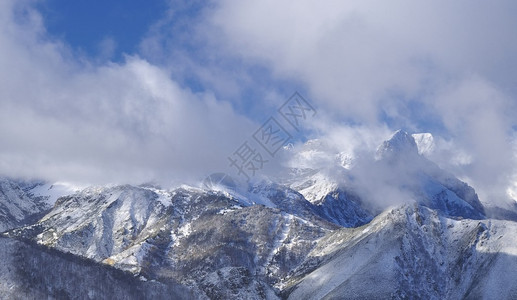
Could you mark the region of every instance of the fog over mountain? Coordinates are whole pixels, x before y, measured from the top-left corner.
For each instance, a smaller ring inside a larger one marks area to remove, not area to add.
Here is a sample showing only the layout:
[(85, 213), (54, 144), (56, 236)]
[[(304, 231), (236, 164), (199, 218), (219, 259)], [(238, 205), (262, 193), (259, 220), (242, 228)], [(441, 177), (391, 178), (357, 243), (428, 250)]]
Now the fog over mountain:
[(122, 60), (116, 62), (89, 56), (47, 29), (48, 17), (31, 1), (8, 1), (2, 3), (1, 21), (2, 66), (0, 135), (3, 141), (0, 170), (5, 175), (92, 184), (158, 181), (166, 184), (199, 181), (210, 173), (228, 170), (227, 157), (244, 141), (298, 89), (318, 111), (317, 117), (306, 120), (301, 140), (319, 138), (355, 151), (370, 151), (395, 130), (403, 128), (410, 132), (432, 132), (436, 145), (432, 155), (438, 164), (475, 186), (484, 199), (500, 200), (507, 197), (506, 190), (514, 187), (515, 165), (514, 145), (515, 107), (515, 52), (517, 45), (513, 37), (515, 4), (511, 1), (499, 1), (493, 4), (459, 2), (454, 4), (444, 1), (427, 4), (398, 1), (391, 3), (355, 2), (315, 5), (310, 3), (263, 2), (254, 4), (227, 1), (191, 9), (187, 3), (171, 2), (168, 10), (141, 39), (137, 52), (125, 52)]
[(257, 299), (417, 299), (517, 299), (514, 228), (517, 220), (517, 58), (517, 2), (508, 0), (484, 1), (345, 1), (193, 1), (161, 0), (151, 3), (135, 1), (75, 3), (59, 0), (3, 0), (0, 4), (0, 240), (1, 255), (0, 298)]
[[(340, 169), (342, 177), (330, 176), (328, 170), (307, 167), (323, 144), (316, 141), (306, 142), (306, 162), (275, 179), (263, 179), (247, 184), (237, 184), (229, 178), (206, 187), (182, 186), (170, 189), (147, 185), (113, 185), (82, 188), (50, 184), (9, 179), (2, 180), (0, 199), (4, 232), (1, 238), (6, 258), (2, 266), (6, 270), (0, 290), (4, 295), (34, 297), (45, 294), (53, 297), (78, 298), (81, 293), (91, 298), (126, 297), (132, 299), (170, 298), (215, 299), (225, 298), (256, 299), (304, 298), (308, 299), (373, 298), (485, 298), (500, 297), (509, 299), (517, 295), (512, 274), (517, 261), (513, 250), (517, 242), (511, 233), (517, 225), (517, 207), (487, 211), (474, 189), (420, 154), (414, 137), (402, 130), (378, 146), (377, 152), (367, 162), (351, 157), (346, 165), (336, 159), (334, 169)], [(361, 176), (370, 177), (370, 187)], [(75, 283), (78, 277), (85, 278), (79, 285)], [(52, 267), (55, 275), (46, 276)]]

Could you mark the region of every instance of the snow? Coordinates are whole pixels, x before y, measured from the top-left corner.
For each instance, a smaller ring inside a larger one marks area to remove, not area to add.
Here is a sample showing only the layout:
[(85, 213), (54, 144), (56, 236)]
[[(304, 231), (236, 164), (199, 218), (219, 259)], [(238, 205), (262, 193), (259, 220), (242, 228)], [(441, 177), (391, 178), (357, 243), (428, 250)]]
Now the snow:
[(192, 232), (192, 226), (190, 222), (184, 222), (181, 227), (171, 230), (171, 240), (173, 244), (173, 246), (177, 246), (180, 245), (180, 241), (184, 238), (189, 236)]
[(292, 168), (305, 169), (317, 169), (330, 163), (340, 163), (346, 165), (351, 155), (337, 150), (330, 146), (326, 142), (316, 139), (309, 140), (290, 156), (289, 164)]
[(143, 188), (151, 191), (158, 195), (158, 197), (156, 200), (166, 207), (171, 206), (172, 204), (171, 200), (172, 196), (171, 193), (165, 190), (151, 187), (143, 187)]
[(291, 224), (294, 218), (291, 214), (282, 214), (282, 220), (281, 224), (276, 223), (276, 226), (280, 226), (279, 232), (276, 236), (272, 246), (270, 252), (266, 258), (263, 270), (265, 271), (269, 268), (274, 256), (278, 253), (285, 244), (290, 232), (291, 228)]
[(276, 207), (276, 205), (268, 199), (268, 197), (262, 194), (256, 194), (250, 193), (246, 195), (247, 201), (247, 202), (252, 204), (253, 205), (263, 205), (267, 207), (274, 208)]
[[(331, 178), (320, 172), (318, 172), (309, 179), (307, 180), (313, 183), (307, 187), (296, 190), (303, 195), (305, 199), (312, 203), (319, 201), (325, 197), (325, 196), (334, 191), (338, 188), (338, 184)], [(295, 189), (297, 189), (296, 185), (300, 185), (302, 183), (296, 183), (291, 186)]]
[[(351, 255), (341, 255), (330, 262), (320, 267), (315, 271), (308, 275), (304, 280), (303, 285), (296, 289), (288, 298), (291, 299), (303, 298), (308, 297), (312, 299), (320, 299), (336, 288), (342, 283), (352, 278), (368, 278), (368, 274), (364, 270), (365, 267), (372, 258), (373, 250), (376, 248), (377, 240), (372, 240), (370, 243), (353, 251)], [(386, 262), (384, 272), (388, 271), (390, 264)], [(384, 256), (389, 255), (385, 251)]]
[(53, 207), (58, 198), (68, 195), (73, 194), (85, 188), (86, 187), (66, 182), (56, 182), (54, 183), (47, 183), (40, 185), (38, 185), (29, 191), (30, 194), (37, 197), (39, 196), (44, 198), (46, 203)]
[[(428, 299), (455, 298), (486, 298), (515, 299), (515, 292), (512, 288), (517, 280), (517, 239), (514, 234), (517, 230), (517, 223), (498, 220), (458, 220), (450, 219), (430, 209), (415, 205), (408, 205), (387, 210), (363, 228), (349, 229), (342, 229), (332, 233), (318, 242), (318, 246), (312, 250), (308, 257), (319, 257), (316, 261), (323, 261), (316, 270), (311, 269), (295, 287), (288, 299), (317, 299), (326, 298), (389, 298), (398, 286), (403, 290), (411, 289), (408, 299), (417, 296)], [(457, 275), (458, 266), (462, 273)], [(409, 284), (405, 288), (400, 284)]]
[(418, 154), (418, 148), (416, 143), (414, 139), (411, 135), (404, 131), (398, 130), (392, 135), (390, 139), (383, 142), (377, 149), (375, 157), (377, 161), (384, 158), (390, 158), (394, 155), (398, 156), (403, 155), (411, 155)]
[(355, 158), (354, 155), (346, 152), (341, 152), (336, 155), (336, 158), (340, 166), (348, 170), (352, 168), (354, 161)]
[[(61, 202), (37, 224), (44, 230), (35, 237), (36, 241), (54, 248), (107, 263), (117, 268), (137, 273), (151, 262), (173, 268), (184, 263), (192, 264), (191, 255), (205, 259), (196, 276), (215, 287), (229, 277), (240, 279), (247, 275), (252, 282), (261, 276), (291, 299), (347, 298), (356, 293), (364, 298), (390, 298), (388, 293), (413, 290), (424, 298), (462, 298), (469, 295), (464, 292), (478, 282), (482, 287), (485, 298), (497, 295), (504, 299), (507, 294), (497, 294), (517, 281), (517, 236), (517, 223), (509, 221), (459, 219), (457, 215), (448, 217), (449, 206), (461, 212), (473, 207), (445, 184), (433, 177), (418, 178), (407, 187), (432, 204), (436, 202), (447, 209), (428, 209), (426, 201), (387, 208), (369, 223), (361, 227), (340, 229), (324, 224), (309, 210), (303, 207), (323, 206), (333, 193), (343, 196), (332, 209), (337, 211), (351, 200), (339, 193), (348, 183), (323, 170), (300, 170), (300, 176), (291, 178), (288, 186), (268, 181), (240, 191), (220, 186), (209, 190), (183, 185), (180, 191), (163, 190), (152, 187), (91, 187)], [(237, 267), (217, 266), (218, 270), (211, 270), (211, 262), (224, 261), (218, 252), (210, 252), (206, 258), (196, 247), (206, 242), (205, 230), (210, 230), (210, 237), (217, 246), (219, 236), (224, 236), (225, 256), (233, 256), (232, 236), (221, 234), (218, 224), (224, 220), (242, 227), (237, 237), (259, 246), (246, 252), (251, 258)], [(428, 161), (420, 156), (433, 151), (434, 143), (432, 135), (425, 133), (410, 135), (399, 130), (382, 148), (388, 155), (407, 150), (423, 160)], [(52, 204), (61, 196), (76, 192), (78, 188), (66, 182), (36, 186), (30, 193), (42, 197)], [(308, 160), (324, 161), (318, 140), (298, 156)], [(352, 159), (344, 152), (331, 157), (341, 172), (350, 173), (346, 169)], [(239, 295), (253, 295), (254, 289), (239, 286)], [(241, 274), (238, 268), (259, 271), (253, 275)], [(155, 277), (151, 272), (140, 279), (152, 281)], [(459, 279), (453, 277), (458, 270), (462, 273)], [(192, 285), (200, 284), (192, 275)], [(41, 231), (27, 230), (27, 234), (37, 233)]]
[(218, 212), (217, 213), (217, 214), (222, 215), (224, 215), (230, 212), (232, 212), (243, 208), (241, 206), (233, 205), (232, 207), (223, 209)]
[(514, 201), (517, 202), (517, 181), (515, 181), (507, 188), (506, 192), (507, 196)]
[(435, 144), (433, 135), (430, 133), (417, 133), (412, 135), (417, 145), (418, 149), (418, 153), (422, 155), (427, 156), (433, 153), (435, 149)]
[(187, 237), (192, 232), (191, 225), (190, 223), (187, 223), (178, 229), (178, 234), (182, 236), (183, 237)]
[(267, 196), (267, 191), (262, 191), (262, 190), (258, 193), (251, 192), (245, 191), (238, 191), (231, 189), (227, 189), (221, 190), (219, 189), (214, 191), (222, 193), (227, 197), (238, 201), (242, 206), (246, 207), (256, 205), (263, 205), (267, 207), (273, 208), (278, 207), (272, 202), (271, 202)]

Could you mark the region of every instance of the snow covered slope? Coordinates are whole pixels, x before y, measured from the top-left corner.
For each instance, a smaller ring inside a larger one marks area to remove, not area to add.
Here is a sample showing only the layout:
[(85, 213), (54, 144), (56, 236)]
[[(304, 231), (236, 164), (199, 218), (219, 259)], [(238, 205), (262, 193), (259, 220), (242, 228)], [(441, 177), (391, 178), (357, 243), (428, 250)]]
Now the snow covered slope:
[[(417, 205), (400, 207), (383, 213), (363, 227), (344, 229), (327, 221), (328, 213), (306, 200), (299, 194), (285, 186), (264, 182), (251, 187), (249, 194), (267, 199), (268, 206), (254, 204), (248, 199), (236, 199), (227, 193), (207, 191), (186, 186), (170, 191), (135, 186), (92, 187), (58, 200), (52, 210), (37, 223), (9, 232), (6, 236), (26, 239), (60, 251), (70, 253), (130, 272), (147, 280), (177, 281), (189, 287), (200, 298), (275, 299), (282, 296), (309, 298), (354, 296), (349, 292), (364, 289), (369, 293), (357, 294), (366, 297), (394, 295), (404, 296), (404, 291), (417, 282), (421, 288), (418, 292), (431, 297), (446, 295), (448, 289), (438, 283), (438, 288), (426, 281), (433, 276), (452, 276), (442, 267), (445, 259), (449, 259), (448, 266), (455, 264), (463, 267), (460, 255), (474, 255), (470, 251), (473, 237), (461, 244), (456, 241), (477, 232), (479, 221), (450, 219), (441, 212)], [(365, 281), (364, 276), (381, 283), (378, 289), (361, 286)], [(500, 251), (497, 243), (485, 249), (487, 253)], [(421, 268), (439, 273), (419, 274)], [(384, 289), (384, 285), (397, 287), (397, 290)]]
[[(447, 172), (441, 169), (422, 155), (413, 136), (403, 131), (399, 130), (379, 146), (375, 155), (375, 159), (364, 159), (351, 163), (346, 169), (338, 164), (326, 169), (299, 169), (292, 172), (297, 177), (286, 181), (291, 188), (297, 191), (322, 211), (322, 216), (334, 223), (346, 227), (355, 227), (366, 224), (376, 215), (387, 207), (398, 203), (417, 202), (425, 206), (439, 210), (451, 217), (472, 218), (479, 219), (484, 218), (485, 211), (474, 189)], [(432, 142), (428, 134), (417, 135), (421, 147)], [(314, 149), (316, 143), (311, 143), (311, 151), (322, 152)], [(397, 194), (391, 195), (392, 190)], [(385, 190), (388, 192), (376, 192)]]
[[(67, 184), (53, 185), (37, 182), (0, 181), (0, 212), (6, 231), (0, 239), (1, 259), (0, 291), (9, 296), (21, 295), (30, 298), (60, 297), (88, 291), (94, 298), (101, 293), (113, 298), (167, 298), (176, 293), (180, 298), (213, 299), (412, 299), (416, 298), (435, 299), (516, 299), (517, 265), (517, 222), (487, 219), (485, 210), (473, 188), (441, 169), (422, 155), (432, 142), (428, 135), (412, 135), (398, 130), (391, 138), (381, 144), (372, 157), (354, 157), (340, 152), (325, 153), (325, 145), (317, 141), (311, 142), (300, 156), (299, 167), (293, 166), (283, 178), (255, 182), (243, 189), (205, 185), (204, 189), (187, 186), (166, 190), (155, 187), (126, 185), (89, 187), (81, 190)], [(42, 278), (54, 265), (58, 274)], [(25, 290), (31, 281), (43, 283)], [(395, 198), (390, 207), (382, 201)], [(77, 282), (82, 275), (84, 282)]]
[(517, 223), (491, 220), (453, 220), (425, 207), (417, 205), (407, 205), (389, 210), (380, 215), (369, 224), (359, 228), (338, 230), (321, 239), (302, 265), (286, 279), (284, 293), (291, 299), (422, 299), (515, 299), (517, 295), (517, 264), (516, 237)]
[[(202, 190), (185, 186), (169, 192), (165, 191), (127, 185), (112, 187), (93, 187), (72, 195), (60, 198), (50, 212), (35, 224), (11, 231), (7, 236), (28, 239), (42, 245), (90, 259), (151, 279), (162, 280), (176, 280), (198, 291), (200, 295), (218, 298), (238, 295), (243, 298), (255, 298), (262, 294), (276, 298), (273, 286), (299, 263), (312, 248), (316, 240), (339, 227), (315, 215), (310, 203), (297, 193), (285, 187), (275, 186), (257, 186), (251, 192), (266, 195), (277, 208), (260, 205), (244, 206), (242, 200), (229, 197), (223, 193)], [(224, 273), (234, 279), (229, 280)]]
[(415, 134), (411, 134), (414, 139), (418, 149), (418, 153), (424, 156), (426, 156), (430, 154), (435, 150), (436, 146), (435, 144), (433, 135), (430, 133), (419, 133)]
[(52, 183), (42, 182), (38, 182), (31, 185), (30, 184), (24, 189), (30, 197), (39, 199), (45, 202), (50, 206), (54, 205), (58, 198), (69, 195), (73, 194), (82, 190), (87, 187), (78, 186), (65, 182), (58, 182)]
[(99, 264), (83, 258), (64, 254), (56, 250), (49, 249), (26, 242), (5, 238), (0, 238), (0, 297), (4, 299), (200, 299), (194, 293), (187, 288), (171, 281), (164, 283), (153, 281), (147, 281), (111, 267)]
[(419, 203), (428, 207), (439, 210), (448, 216), (465, 218), (482, 219), (485, 213), (484, 208), (473, 188), (458, 179), (451, 174), (441, 169), (434, 163), (430, 161), (418, 153), (417, 145), (413, 137), (409, 134), (403, 131), (397, 131), (391, 138), (383, 143), (377, 150), (377, 156), (378, 160), (374, 167), (385, 171), (392, 172), (393, 176), (388, 177), (387, 183), (400, 191), (407, 192), (415, 200)]
[(33, 197), (21, 188), (19, 182), (9, 179), (0, 177), (0, 232), (24, 225), (32, 221), (44, 212), (50, 209), (50, 205), (49, 205), (37, 197)]

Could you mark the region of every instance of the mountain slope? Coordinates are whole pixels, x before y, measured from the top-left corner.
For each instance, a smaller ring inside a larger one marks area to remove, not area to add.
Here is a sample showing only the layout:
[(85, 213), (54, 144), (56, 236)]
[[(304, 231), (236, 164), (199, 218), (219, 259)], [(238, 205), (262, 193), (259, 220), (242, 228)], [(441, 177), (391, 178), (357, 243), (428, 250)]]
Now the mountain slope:
[(0, 232), (4, 231), (27, 224), (41, 216), (41, 214), (47, 211), (52, 207), (41, 198), (33, 197), (20, 187), (20, 183), (14, 180), (0, 177)]
[(451, 174), (439, 168), (436, 164), (419, 154), (417, 145), (414, 139), (409, 133), (398, 130), (390, 139), (386, 141), (378, 148), (377, 153), (379, 168), (393, 170), (394, 177), (388, 182), (401, 190), (405, 190), (411, 193), (416, 201), (428, 207), (438, 210), (451, 217), (458, 217), (478, 219), (484, 218), (485, 213), (484, 208), (473, 188), (458, 179)]
[(517, 297), (517, 288), (514, 283), (517, 279), (515, 269), (517, 265), (516, 239), (512, 234), (517, 228), (517, 223), (500, 221), (453, 220), (422, 206), (412, 205), (392, 209), (380, 215), (368, 225), (354, 229), (342, 229), (330, 234), (318, 242), (318, 246), (313, 249), (306, 260), (287, 281), (285, 294), (291, 299), (384, 299), (388, 298), (403, 299), (407, 298), (448, 299), (473, 298), (509, 299)]
[[(284, 181), (293, 189), (297, 191), (320, 209), (322, 217), (336, 224), (346, 227), (357, 227), (365, 224), (390, 205), (411, 201), (415, 201), (425, 206), (438, 210), (451, 217), (482, 219), (485, 217), (485, 210), (473, 188), (442, 169), (419, 153), (418, 147), (413, 136), (403, 131), (399, 130), (377, 148), (375, 159), (364, 157), (351, 162), (344, 168), (337, 160), (332, 167), (318, 169), (295, 169), (291, 172), (295, 176)], [(316, 152), (320, 157), (323, 150), (315, 150), (317, 143), (310, 143), (310, 151), (302, 156), (312, 161), (310, 154)], [(430, 139), (429, 135), (424, 135), (419, 139), (425, 138)]]
[(154, 281), (145, 281), (116, 269), (95, 263), (76, 256), (64, 254), (58, 251), (39, 246), (26, 242), (0, 237), (0, 292), (2, 298), (15, 299), (147, 299), (197, 299), (189, 289), (173, 282), (162, 283)]
[[(269, 201), (279, 207), (285, 207), (285, 211), (278, 208), (260, 205), (242, 206), (246, 201), (234, 198), (223, 193), (184, 187), (168, 192), (161, 190), (126, 185), (125, 186), (90, 188), (70, 196), (60, 198), (53, 209), (37, 223), (9, 232), (8, 236), (28, 239), (59, 250), (95, 260), (151, 279), (164, 280), (177, 280), (212, 298), (240, 295), (246, 298), (253, 298), (262, 295), (275, 296), (272, 286), (299, 264), (314, 245), (316, 240), (338, 227), (312, 213), (310, 204), (295, 192), (288, 197), (289, 189), (278, 186), (269, 186)], [(259, 186), (254, 191), (259, 192)]]
[[(322, 143), (311, 143), (309, 149), (321, 161), (338, 163), (327, 168), (302, 163), (285, 178), (256, 182), (244, 188), (217, 186), (206, 189), (184, 186), (169, 190), (146, 186), (127, 185), (90, 187), (77, 192), (67, 189), (50, 191), (52, 186), (39, 183), (7, 181), (1, 185), (0, 212), (9, 212), (4, 223), (9, 230), (0, 239), (5, 274), (0, 279), (0, 289), (7, 295), (33, 297), (70, 297), (76, 293), (89, 293), (95, 298), (101, 293), (111, 298), (167, 298), (174, 294), (181, 298), (214, 299), (371, 299), (516, 298), (517, 239), (513, 237), (517, 222), (485, 219), (485, 210), (473, 188), (444, 171), (420, 154), (414, 137), (401, 130), (378, 147), (375, 157), (354, 157), (342, 153), (329, 160), (319, 148)], [(52, 265), (60, 271), (56, 274), (42, 278)], [(430, 143), (430, 136), (420, 136), (419, 144)], [(343, 155), (347, 157), (346, 164), (341, 163)], [(390, 197), (395, 200), (388, 208)], [(301, 155), (312, 161), (311, 155)], [(83, 276), (85, 282), (77, 282)]]

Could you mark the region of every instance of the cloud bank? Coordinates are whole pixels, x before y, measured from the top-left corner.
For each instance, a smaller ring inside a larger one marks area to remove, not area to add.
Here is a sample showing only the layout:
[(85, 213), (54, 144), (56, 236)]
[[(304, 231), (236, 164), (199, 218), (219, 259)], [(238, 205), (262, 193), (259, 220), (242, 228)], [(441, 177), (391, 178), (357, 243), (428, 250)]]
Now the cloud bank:
[(124, 63), (97, 64), (77, 56), (66, 44), (49, 38), (40, 15), (27, 4), (4, 1), (0, 10), (0, 43), (2, 47), (0, 53), (0, 135), (1, 139), (0, 162), (0, 172), (12, 176), (38, 177), (53, 180), (65, 180), (91, 183), (124, 182), (135, 183), (154, 180), (165, 182), (180, 180), (187, 182), (191, 179), (226, 166), (226, 157), (240, 140), (253, 129), (254, 124), (245, 118), (236, 114), (229, 103), (217, 100), (211, 92), (195, 93), (173, 81), (165, 70), (135, 55), (127, 56)]
[(317, 99), (319, 107), (329, 112), (326, 132), (335, 132), (334, 127), (344, 122), (374, 128), (387, 126), (393, 129), (402, 128), (412, 132), (430, 131), (455, 145), (455, 150), (470, 157), (470, 161), (461, 163), (451, 161), (451, 149), (441, 149), (434, 156), (435, 160), (476, 187), (485, 199), (503, 197), (505, 188), (516, 169), (512, 146), (513, 135), (516, 123), (517, 69), (517, 41), (515, 37), (517, 21), (513, 16), (517, 9), (517, 4), (512, 1), (499, 1), (488, 3), (481, 1), (436, 1), (425, 3), (410, 1), (332, 1), (315, 3), (310, 1), (263, 1), (253, 3), (229, 0), (220, 2), (210, 14), (207, 27), (217, 29), (217, 40), (226, 51), (250, 61), (268, 66), (277, 78), (298, 78), (309, 91), (311, 99)]
[(0, 135), (2, 142), (0, 153), (0, 172), (18, 175), (69, 178), (88, 181), (131, 181), (195, 177), (227, 167), (226, 157), (297, 88), (317, 107), (318, 115), (307, 136), (325, 139), (344, 149), (371, 150), (394, 130), (401, 128), (411, 132), (433, 132), (437, 145), (431, 159), (473, 185), (484, 199), (502, 198), (517, 172), (513, 144), (516, 125), (517, 68), (516, 3), (512, 1), (435, 1), (426, 3), (403, 0), (386, 2), (374, 1), (266, 1), (254, 2), (226, 0), (215, 2), (194, 2), (170, 1), (170, 11), (152, 27), (142, 40), (139, 53), (128, 54), (124, 63), (99, 63), (80, 56), (62, 41), (49, 37), (41, 17), (28, 2), (3, 1), (0, 14), (0, 62), (3, 67), (0, 71)]

